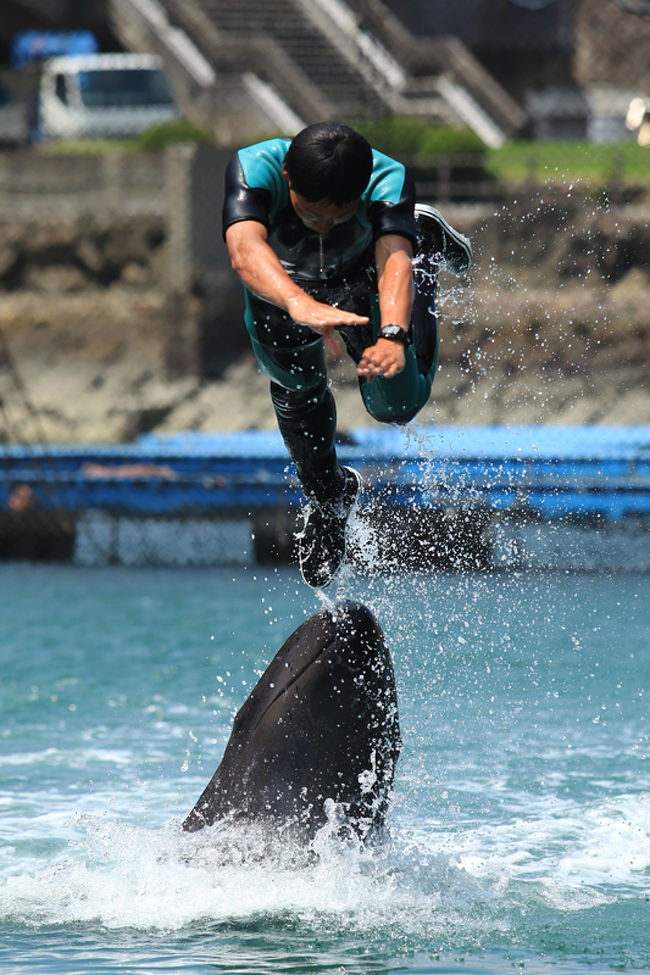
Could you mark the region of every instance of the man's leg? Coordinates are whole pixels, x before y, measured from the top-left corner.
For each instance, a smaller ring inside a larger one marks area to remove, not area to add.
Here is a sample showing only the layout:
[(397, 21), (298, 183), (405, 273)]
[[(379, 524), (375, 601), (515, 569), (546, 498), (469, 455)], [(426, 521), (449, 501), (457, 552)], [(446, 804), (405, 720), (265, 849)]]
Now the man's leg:
[(328, 386), (322, 339), (305, 327), (296, 325), (281, 311), (247, 294), (246, 320), (257, 361), (262, 371), (271, 381), (271, 395), (280, 431), (295, 466), (308, 503), (304, 511), (304, 526), (298, 537), (298, 559), (303, 578), (309, 585), (319, 588), (329, 585), (345, 557), (345, 526), (361, 487), (359, 475), (351, 468), (339, 467), (335, 448), (336, 412), (334, 400)]
[[(471, 265), (472, 253), (470, 241), (449, 225), (439, 212), (427, 205), (417, 204), (415, 209), (418, 250), (413, 265), (415, 292), (411, 323), (412, 345), (406, 349), (406, 361), (404, 371), (389, 380), (377, 376), (370, 382), (360, 378), (361, 394), (367, 411), (380, 422), (405, 424), (415, 417), (428, 401), (437, 368), (438, 348), (437, 278), (439, 267), (456, 274), (465, 273)], [(363, 350), (369, 343), (361, 332), (350, 329), (340, 329), (352, 358), (358, 363)], [(375, 338), (380, 326), (378, 300), (375, 292), (370, 298), (369, 312)]]
[(297, 325), (279, 309), (246, 293), (246, 322), (254, 352), (260, 369), (270, 380), (271, 397), (281, 434), (307, 497), (322, 501), (330, 500), (341, 492), (342, 484), (335, 448), (336, 412), (334, 400), (328, 386), (322, 339), (305, 327)]
[(332, 394), (326, 386), (304, 391), (290, 390), (271, 380), (270, 387), (271, 397), (281, 435), (294, 464), (305, 495), (308, 499), (323, 502), (335, 499), (340, 492), (342, 484), (334, 443), (336, 424), (336, 409)]

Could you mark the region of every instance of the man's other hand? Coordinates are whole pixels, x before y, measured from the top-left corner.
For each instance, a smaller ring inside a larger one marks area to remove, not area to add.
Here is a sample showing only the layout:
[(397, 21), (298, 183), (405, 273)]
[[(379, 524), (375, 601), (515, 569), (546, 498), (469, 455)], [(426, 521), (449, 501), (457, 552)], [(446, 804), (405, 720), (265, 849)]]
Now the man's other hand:
[(368, 323), (369, 318), (317, 301), (304, 293), (292, 296), (286, 302), (286, 309), (292, 320), (299, 324), (307, 326), (320, 334), (331, 329), (336, 326), (364, 324)]
[(385, 378), (391, 378), (401, 372), (405, 366), (405, 350), (401, 343), (387, 339), (380, 338), (375, 344), (365, 349), (357, 367), (357, 373), (370, 381), (377, 376), (381, 376)]

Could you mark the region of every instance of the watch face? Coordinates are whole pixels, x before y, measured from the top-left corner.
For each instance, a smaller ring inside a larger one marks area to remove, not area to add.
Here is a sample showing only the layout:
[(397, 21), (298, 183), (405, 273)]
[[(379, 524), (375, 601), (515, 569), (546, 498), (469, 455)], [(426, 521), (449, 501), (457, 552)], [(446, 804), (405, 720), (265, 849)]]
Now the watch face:
[(408, 341), (407, 333), (399, 326), (394, 324), (391, 324), (383, 327), (380, 331), (380, 336), (390, 340), (399, 341), (406, 345)]

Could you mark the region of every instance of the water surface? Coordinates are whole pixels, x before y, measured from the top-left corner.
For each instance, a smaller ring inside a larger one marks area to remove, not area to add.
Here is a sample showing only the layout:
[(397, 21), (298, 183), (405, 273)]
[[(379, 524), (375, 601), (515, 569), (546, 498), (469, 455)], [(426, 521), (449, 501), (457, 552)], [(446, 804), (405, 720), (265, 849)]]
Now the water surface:
[(341, 846), (325, 828), (309, 851), (288, 850), (257, 832), (220, 827), (184, 837), (178, 827), (217, 765), (235, 711), (288, 633), (324, 600), (304, 587), (294, 570), (140, 570), (0, 566), (2, 661), (0, 909), (2, 972), (232, 972), (445, 973), (650, 971), (650, 764), (648, 757), (650, 658), (650, 577), (641, 575), (497, 574), (344, 577), (338, 591), (367, 601), (385, 629), (395, 661), (404, 745), (398, 771), (389, 842), (374, 851)]

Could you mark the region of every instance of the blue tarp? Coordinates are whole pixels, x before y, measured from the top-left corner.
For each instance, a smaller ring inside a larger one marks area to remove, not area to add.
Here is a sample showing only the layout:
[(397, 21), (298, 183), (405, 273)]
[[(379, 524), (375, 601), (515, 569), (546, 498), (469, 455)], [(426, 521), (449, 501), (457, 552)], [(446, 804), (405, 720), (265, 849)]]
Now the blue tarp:
[(98, 51), (98, 45), (95, 37), (91, 31), (41, 31), (31, 30), (16, 34), (12, 40), (10, 58), (12, 67), (20, 69), (54, 56), (94, 54)]
[[(340, 460), (358, 465), (367, 486), (366, 497), (379, 497), (392, 505), (469, 506), (555, 518), (566, 516), (619, 519), (631, 515), (650, 516), (650, 426), (624, 427), (422, 427), (361, 429), (354, 431), (339, 448)], [(145, 513), (168, 513), (189, 509), (212, 513), (300, 502), (299, 486), (290, 471), (287, 453), (278, 432), (248, 431), (243, 433), (147, 435), (128, 445), (0, 446), (0, 509), (7, 506), (19, 485), (28, 485), (37, 504), (72, 511), (94, 508)]]
[[(345, 445), (351, 455), (356, 449), (365, 454), (370, 452), (378, 458), (394, 457), (409, 458), (434, 455), (439, 458), (477, 458), (497, 460), (515, 459), (546, 460), (595, 460), (615, 457), (631, 459), (650, 458), (650, 426), (575, 426), (549, 427), (533, 426), (486, 426), (466, 427), (429, 425), (425, 426), (360, 428), (349, 434), (350, 445)], [(284, 451), (279, 432), (247, 431), (236, 433), (183, 433), (164, 435), (147, 434), (134, 444), (138, 452), (204, 454), (214, 456), (273, 456)]]

